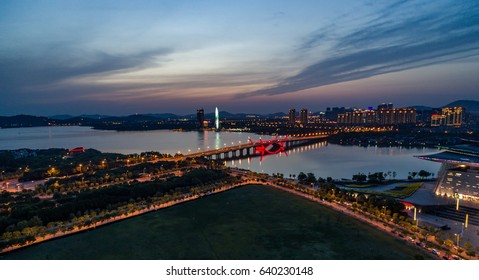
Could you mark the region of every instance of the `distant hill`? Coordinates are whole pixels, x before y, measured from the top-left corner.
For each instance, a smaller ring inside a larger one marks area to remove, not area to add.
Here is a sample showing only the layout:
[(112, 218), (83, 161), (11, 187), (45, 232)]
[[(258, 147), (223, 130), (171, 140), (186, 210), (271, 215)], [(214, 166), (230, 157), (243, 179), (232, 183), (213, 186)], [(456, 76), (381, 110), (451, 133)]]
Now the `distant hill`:
[(18, 116), (4, 117), (0, 117), (0, 127), (4, 128), (23, 127), (24, 127), (47, 126), (54, 121), (46, 117), (41, 117), (26, 115), (16, 115)]
[(145, 116), (153, 117), (159, 119), (177, 119), (182, 117), (180, 116), (175, 114), (169, 113), (162, 113), (158, 114), (142, 114)]
[(76, 116), (68, 115), (53, 115), (55, 116), (50, 116), (49, 118), (57, 120), (65, 120), (70, 119), (75, 117)]
[(276, 113), (265, 115), (269, 118), (279, 118), (284, 117), (289, 115), (283, 112), (278, 112)]
[(48, 117), (51, 119), (60, 120), (67, 120), (81, 118), (93, 119), (95, 120), (99, 119), (103, 119), (111, 117), (111, 116), (95, 114), (91, 115), (84, 114), (79, 116), (66, 115), (56, 115)]
[(413, 108), (417, 110), (415, 111), (429, 111), (433, 109), (434, 108), (426, 106), (418, 105), (416, 106), (408, 106), (408, 108)]
[(462, 107), (466, 109), (466, 111), (471, 112), (479, 112), (479, 101), (471, 100), (458, 100), (443, 106), (446, 107)]

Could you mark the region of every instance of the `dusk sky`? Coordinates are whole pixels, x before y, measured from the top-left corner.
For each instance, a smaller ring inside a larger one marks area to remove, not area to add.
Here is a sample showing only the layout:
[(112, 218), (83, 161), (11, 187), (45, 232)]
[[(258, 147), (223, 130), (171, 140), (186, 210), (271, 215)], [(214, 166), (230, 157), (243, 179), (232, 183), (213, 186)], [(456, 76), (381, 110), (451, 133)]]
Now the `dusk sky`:
[(179, 1), (97, 1), (43, 1), (1, 0), (0, 5), (0, 115), (32, 114), (49, 116), (59, 114), (95, 114), (126, 115), (136, 113), (166, 113), (191, 114), (201, 107), (212, 113), (215, 107), (235, 113), (261, 113), (284, 112), (293, 107), (318, 111), (330, 106), (366, 107), (392, 101), (396, 106), (418, 105), (441, 106), (458, 99), (479, 99), (479, 0), (369, 1), (364, 0), (262, 1)]

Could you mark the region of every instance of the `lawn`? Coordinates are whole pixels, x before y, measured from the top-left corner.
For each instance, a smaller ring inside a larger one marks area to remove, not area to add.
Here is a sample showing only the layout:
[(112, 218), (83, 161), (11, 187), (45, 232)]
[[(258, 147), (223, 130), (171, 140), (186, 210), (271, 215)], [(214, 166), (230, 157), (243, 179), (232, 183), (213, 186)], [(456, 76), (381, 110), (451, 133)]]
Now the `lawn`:
[(423, 186), (424, 182), (415, 182), (417, 183), (412, 183), (404, 184), (397, 186), (393, 189), (383, 192), (386, 194), (393, 197), (398, 198), (405, 198), (410, 196), (416, 192), (419, 188)]
[(0, 259), (413, 259), (418, 256), (427, 257), (404, 241), (398, 240), (354, 219), (310, 201), (279, 190), (263, 186), (247, 186), (136, 217), (89, 231), (36, 245), (0, 256)]
[(402, 199), (408, 197), (409, 197), (415, 193), (419, 188), (423, 186), (424, 182), (414, 182), (416, 183), (411, 183), (399, 185), (395, 187), (392, 189), (385, 191), (373, 191), (371, 190), (363, 191), (364, 193), (378, 195), (384, 195), (393, 198), (397, 198)]

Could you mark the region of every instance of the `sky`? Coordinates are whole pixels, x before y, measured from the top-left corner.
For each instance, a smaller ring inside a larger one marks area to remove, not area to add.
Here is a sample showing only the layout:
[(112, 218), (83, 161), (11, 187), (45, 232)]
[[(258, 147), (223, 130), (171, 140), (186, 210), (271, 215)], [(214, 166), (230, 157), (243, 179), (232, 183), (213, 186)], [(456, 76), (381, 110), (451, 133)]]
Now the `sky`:
[(215, 107), (235, 113), (262, 113), (285, 112), (290, 108), (306, 108), (317, 111), (336, 106), (365, 108), (391, 101), (396, 107), (416, 105), (442, 106), (459, 99), (479, 100), (479, 0), (429, 0), (407, 1), (343, 0), (337, 1), (309, 0), (218, 1), (146, 0), (129, 1), (1, 0), (0, 8), (0, 115), (32, 114), (49, 116), (60, 114), (94, 114), (127, 115), (135, 113), (165, 113), (190, 114), (201, 108), (213, 113)]

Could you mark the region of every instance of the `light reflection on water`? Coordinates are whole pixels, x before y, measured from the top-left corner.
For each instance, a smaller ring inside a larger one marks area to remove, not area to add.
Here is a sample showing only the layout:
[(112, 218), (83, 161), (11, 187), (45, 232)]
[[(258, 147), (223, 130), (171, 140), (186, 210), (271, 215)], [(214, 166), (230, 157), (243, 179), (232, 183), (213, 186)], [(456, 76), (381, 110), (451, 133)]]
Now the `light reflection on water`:
[(285, 177), (302, 172), (306, 173), (310, 172), (320, 177), (332, 177), (336, 179), (351, 179), (353, 174), (362, 173), (367, 174), (377, 172), (383, 172), (391, 174), (391, 178), (396, 171), (396, 179), (403, 179), (407, 178), (409, 172), (422, 170), (423, 169), (436, 174), (441, 164), (415, 158), (414, 155), (423, 155), (437, 152), (437, 149), (423, 148), (415, 148), (409, 149), (398, 147), (383, 147), (371, 146), (367, 147), (351, 146), (342, 146), (328, 143), (327, 141), (323, 141), (305, 146), (292, 148), (285, 153), (260, 157), (248, 157), (247, 160), (228, 160), (226, 166), (235, 167), (269, 174), (276, 173), (282, 173)]
[[(124, 132), (93, 130), (87, 127), (36, 127), (34, 128), (0, 129), (0, 150), (26, 148), (36, 149), (57, 148), (72, 148), (80, 146), (87, 148), (92, 148), (105, 152), (115, 152), (128, 154), (146, 151), (157, 151), (169, 154), (194, 152), (234, 145), (247, 142), (249, 137), (257, 140), (261, 137), (255, 134), (239, 132), (224, 132), (202, 131), (181, 132), (164, 130)], [(409, 172), (423, 169), (436, 174), (439, 169), (439, 164), (414, 158), (413, 155), (423, 155), (437, 152), (437, 150), (427, 148), (419, 149), (415, 148), (411, 149), (396, 147), (382, 148), (374, 146), (365, 147), (333, 145), (324, 141), (317, 143), (292, 149), (285, 153), (266, 156), (260, 162), (260, 157), (244, 158), (240, 160), (227, 160), (226, 165), (267, 173), (283, 173), (285, 177), (302, 172), (309, 172), (324, 178), (329, 177), (350, 179), (353, 174), (361, 173), (396, 171), (396, 178), (406, 178)], [(264, 141), (270, 138), (264, 136)]]

